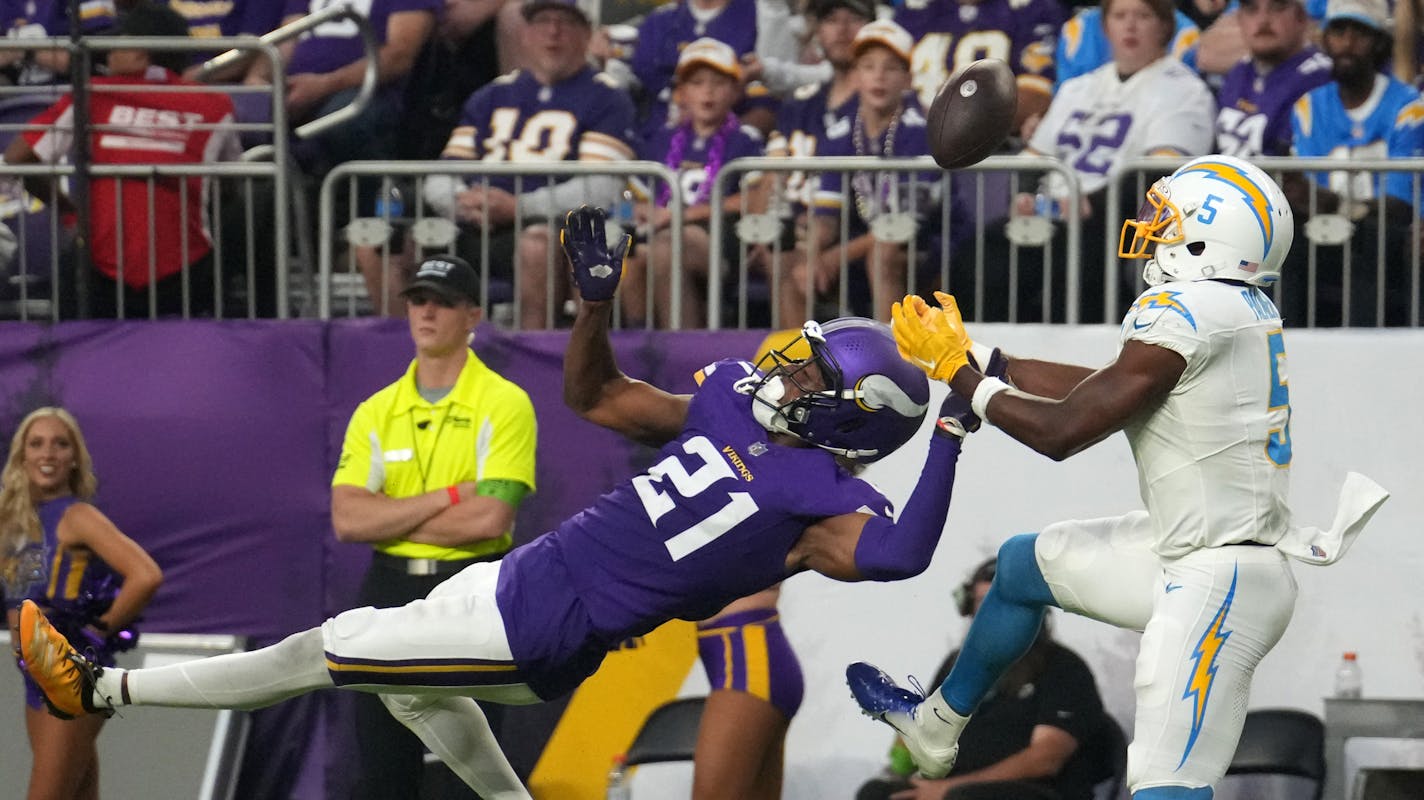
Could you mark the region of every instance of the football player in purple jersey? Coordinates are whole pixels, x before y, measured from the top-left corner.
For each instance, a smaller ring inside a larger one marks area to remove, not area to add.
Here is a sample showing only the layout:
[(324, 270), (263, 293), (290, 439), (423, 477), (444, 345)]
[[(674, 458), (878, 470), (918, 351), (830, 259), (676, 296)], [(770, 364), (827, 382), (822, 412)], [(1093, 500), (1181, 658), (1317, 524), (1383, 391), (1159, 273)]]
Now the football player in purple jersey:
[(1291, 109), (1299, 96), (1331, 80), (1331, 61), (1308, 40), (1310, 21), (1300, 0), (1244, 0), (1235, 16), (1250, 54), (1226, 73), (1218, 95), (1219, 108), (1215, 132), (1218, 153), (1249, 159), (1259, 155), (1281, 156), (1290, 154), (1292, 140)]
[(855, 475), (858, 466), (886, 456), (917, 434), (931, 398), (925, 375), (900, 357), (886, 325), (856, 318), (804, 326), (803, 336), (812, 357), (795, 361), (774, 350), (761, 366), (730, 359), (706, 366), (694, 395), (672, 395), (619, 371), (607, 332), (628, 238), (609, 250), (602, 210), (584, 207), (569, 214), (561, 237), (583, 299), (565, 356), (565, 401), (583, 418), (662, 449), (653, 468), (622, 483), (561, 525), (498, 561), (476, 564), (446, 580), (426, 598), (399, 608), (351, 610), (268, 648), (152, 669), (99, 668), (74, 649), (32, 602), (21, 605), (20, 642), (31, 675), (57, 710), (74, 715), (106, 714), (123, 705), (256, 708), (315, 690), (338, 687), (373, 693), (483, 798), (530, 797), (503, 756), (476, 701), (529, 705), (571, 692), (598, 667), (610, 649), (671, 619), (703, 620), (733, 601), (807, 570), (845, 581), (906, 579), (927, 569), (945, 523), (962, 438), (979, 424), (966, 399), (950, 393), (941, 408), (917, 484), (897, 516), (883, 494)]

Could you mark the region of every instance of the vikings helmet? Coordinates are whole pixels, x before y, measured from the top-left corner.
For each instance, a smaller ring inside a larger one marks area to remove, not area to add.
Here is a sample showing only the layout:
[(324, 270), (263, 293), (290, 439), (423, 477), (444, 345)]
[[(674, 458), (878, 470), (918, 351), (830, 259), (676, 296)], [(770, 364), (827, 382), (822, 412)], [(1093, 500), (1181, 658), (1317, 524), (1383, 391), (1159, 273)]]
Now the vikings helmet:
[[(928, 408), (929, 388), (925, 375), (900, 357), (888, 325), (864, 318), (840, 318), (821, 325), (813, 321), (805, 324), (800, 337), (781, 349), (769, 351), (757, 364), (763, 375), (754, 392), (753, 411), (758, 421), (769, 431), (789, 433), (813, 445), (865, 464), (881, 459), (908, 441), (917, 432)], [(798, 396), (784, 404), (789, 382), (799, 390)]]
[(1120, 257), (1149, 259), (1143, 270), (1144, 281), (1153, 286), (1166, 282), (1217, 279), (1239, 280), (1255, 286), (1269, 286), (1277, 280), (1293, 239), (1293, 214), (1281, 190), (1271, 178), (1255, 166), (1234, 157), (1213, 154), (1190, 161), (1170, 175), (1157, 181), (1149, 190), (1138, 219), (1124, 221), (1119, 248)]

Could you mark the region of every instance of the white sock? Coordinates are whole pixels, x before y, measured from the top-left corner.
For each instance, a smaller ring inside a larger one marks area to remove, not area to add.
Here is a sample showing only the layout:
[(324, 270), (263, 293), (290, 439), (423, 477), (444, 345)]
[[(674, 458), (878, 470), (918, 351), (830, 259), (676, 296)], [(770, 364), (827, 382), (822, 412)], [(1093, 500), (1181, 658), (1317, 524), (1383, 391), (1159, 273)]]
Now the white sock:
[(113, 699), (115, 705), (124, 704), (198, 708), (256, 709), (321, 688), (334, 686), (326, 667), (321, 629), (314, 628), (291, 636), (277, 644), (254, 651), (224, 655), (155, 668), (130, 670), (106, 670), (96, 683), (96, 693)]
[(934, 737), (936, 741), (949, 743), (956, 742), (970, 718), (954, 711), (948, 704), (939, 688), (935, 688), (917, 709), (916, 721), (922, 731)]
[(531, 796), (521, 783), (499, 747), (483, 711), (471, 697), (462, 696), (381, 695), (381, 700), (393, 716), (418, 736), (426, 746), (482, 797), (491, 800), (530, 800)]

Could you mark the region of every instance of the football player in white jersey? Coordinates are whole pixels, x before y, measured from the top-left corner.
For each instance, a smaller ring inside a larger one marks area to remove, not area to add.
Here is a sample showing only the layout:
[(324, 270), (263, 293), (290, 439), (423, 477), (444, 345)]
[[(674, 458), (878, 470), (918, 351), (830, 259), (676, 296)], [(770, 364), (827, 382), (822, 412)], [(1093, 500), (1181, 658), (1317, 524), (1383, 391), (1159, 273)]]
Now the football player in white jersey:
[(1277, 185), (1259, 169), (1233, 157), (1209, 156), (1193, 160), (1151, 187), (1140, 218), (1124, 223), (1120, 255), (1148, 259), (1143, 275), (1151, 286), (1132, 304), (1121, 326), (1119, 357), (1100, 370), (1004, 356), (967, 336), (952, 296), (940, 295), (941, 309), (909, 297), (895, 311), (894, 330), (902, 355), (972, 399), (975, 413), (1022, 443), (1059, 461), (1123, 430), (1134, 453), (1145, 510), (1109, 518), (1069, 521), (1009, 539), (999, 551), (998, 572), (951, 674), (928, 698), (898, 687), (881, 671), (863, 662), (849, 666), (846, 677), (863, 710), (899, 730), (923, 774), (937, 778), (953, 767), (960, 731), (1001, 672), (1023, 655), (1049, 605), (1144, 633), (1137, 662), (1135, 736), (1128, 755), (1128, 783), (1134, 800), (1208, 800), (1232, 758), (1243, 725), (1253, 669), (1286, 631), (1298, 591), (1287, 556), (1318, 565), (1338, 560), (1388, 494), (1374, 482), (1352, 472), (1346, 479), (1334, 527), (1329, 531), (1293, 526), (1286, 499), (1291, 458), (1290, 411), (1282, 321), (1265, 288), (1276, 282), (1293, 236), (1291, 211)]

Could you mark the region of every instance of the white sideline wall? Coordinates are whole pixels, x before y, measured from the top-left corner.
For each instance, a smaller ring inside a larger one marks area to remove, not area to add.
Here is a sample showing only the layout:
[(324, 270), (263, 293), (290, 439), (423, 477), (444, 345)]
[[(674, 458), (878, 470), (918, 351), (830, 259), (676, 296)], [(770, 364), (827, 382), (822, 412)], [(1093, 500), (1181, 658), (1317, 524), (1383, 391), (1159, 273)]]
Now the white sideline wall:
[[(1344, 560), (1327, 568), (1294, 565), (1301, 593), (1286, 636), (1257, 670), (1251, 707), (1296, 707), (1320, 714), (1342, 651), (1358, 650), (1366, 697), (1424, 697), (1424, 534), (1418, 527), (1424, 516), (1424, 471), (1413, 455), (1424, 441), (1424, 403), (1416, 389), (1424, 357), (1424, 331), (1287, 330), (1287, 363), (1293, 413), (1292, 507), (1298, 522), (1328, 527), (1340, 484), (1348, 470), (1371, 476), (1393, 494)], [(840, 584), (816, 575), (801, 575), (785, 583), (780, 607), (784, 627), (798, 654), (805, 676), (806, 698), (787, 735), (785, 798), (792, 800), (847, 798), (883, 764), (891, 739), (889, 728), (860, 716), (844, 685), (843, 667), (854, 660), (869, 660), (898, 677), (913, 674), (925, 682), (966, 630), (949, 597), (954, 586), (1011, 534), (1034, 531), (1058, 519), (1105, 516), (1140, 507), (1136, 475), (1125, 440), (1120, 434), (1066, 461), (1055, 464), (988, 426), (967, 440), (945, 533), (930, 569), (918, 578), (891, 584)], [(1055, 634), (1090, 663), (1109, 711), (1130, 730), (1134, 704), (1131, 687), (1138, 635), (1055, 611)], [(984, 325), (971, 327), (977, 339), (1016, 354), (1090, 365), (1103, 365), (1117, 352), (1116, 326)], [(866, 473), (893, 500), (902, 505), (917, 479), (924, 452), (923, 436)], [(688, 797), (690, 770), (684, 765), (655, 765), (640, 769), (633, 783), (638, 796)], [(699, 662), (688, 675), (683, 695), (706, 694), (707, 682)]]

